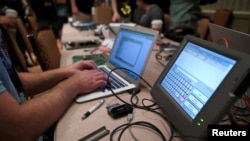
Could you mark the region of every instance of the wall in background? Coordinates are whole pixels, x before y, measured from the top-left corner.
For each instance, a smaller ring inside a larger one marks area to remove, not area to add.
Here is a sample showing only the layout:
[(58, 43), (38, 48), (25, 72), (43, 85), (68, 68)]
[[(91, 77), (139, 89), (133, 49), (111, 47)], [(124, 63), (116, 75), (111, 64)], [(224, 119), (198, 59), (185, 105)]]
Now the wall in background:
[(243, 32), (250, 34), (250, 0), (218, 0), (217, 2), (213, 4), (209, 4), (202, 6), (201, 5), (202, 11), (202, 13), (207, 16), (209, 16), (212, 18), (214, 13), (216, 9), (228, 9), (233, 10), (233, 19), (232, 24), (230, 28)]

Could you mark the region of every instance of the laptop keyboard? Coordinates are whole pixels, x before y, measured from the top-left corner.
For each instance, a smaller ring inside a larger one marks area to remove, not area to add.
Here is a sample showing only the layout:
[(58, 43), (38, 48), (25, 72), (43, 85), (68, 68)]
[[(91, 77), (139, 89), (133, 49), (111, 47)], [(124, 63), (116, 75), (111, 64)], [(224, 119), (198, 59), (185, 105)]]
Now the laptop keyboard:
[[(108, 90), (110, 90), (110, 88), (113, 90), (115, 89), (122, 88), (127, 86), (128, 85), (123, 82), (112, 73), (111, 72), (109, 78), (110, 86), (109, 85), (101, 87), (102, 92), (103, 91)], [(109, 75), (109, 71), (105, 68), (103, 67), (99, 67), (99, 70), (107, 74), (108, 75)]]

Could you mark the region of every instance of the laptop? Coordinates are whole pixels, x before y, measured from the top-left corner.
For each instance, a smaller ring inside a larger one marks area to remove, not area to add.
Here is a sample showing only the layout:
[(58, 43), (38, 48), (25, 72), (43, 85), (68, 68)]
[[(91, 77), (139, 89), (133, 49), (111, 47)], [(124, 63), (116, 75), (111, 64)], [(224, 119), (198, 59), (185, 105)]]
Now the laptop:
[[(140, 82), (138, 75), (141, 76), (146, 66), (151, 53), (152, 49), (159, 34), (159, 32), (155, 30), (147, 28), (138, 27), (134, 27), (123, 25), (121, 25), (113, 45), (112, 50), (108, 58), (106, 64), (98, 66), (99, 69), (108, 73), (112, 71), (112, 72), (109, 78), (112, 82), (116, 83), (110, 87), (112, 88), (99, 88), (101, 89), (88, 94), (80, 95), (76, 98), (76, 102), (81, 103), (87, 101), (104, 97), (112, 95), (112, 90), (116, 94), (132, 89), (137, 88)], [(114, 72), (113, 70), (113, 69), (117, 68)], [(123, 69), (117, 69), (119, 68), (125, 68)]]
[(209, 23), (209, 27), (211, 38), (213, 42), (221, 44), (225, 46), (226, 47), (241, 51), (242, 52), (244, 52), (250, 54), (250, 46), (249, 48), (250, 40), (250, 35), (246, 33), (241, 32), (231, 29), (221, 26), (215, 24)]
[(184, 39), (167, 65), (158, 78), (150, 92), (153, 98), (161, 108), (164, 114), (174, 127), (181, 135), (178, 137), (183, 137), (184, 140), (195, 141), (203, 141), (210, 132), (208, 132), (208, 125), (218, 124), (221, 120), (230, 110), (234, 104), (244, 93), (249, 86), (250, 80), (250, 66), (249, 62), (250, 56), (245, 53), (231, 49), (224, 49), (223, 46), (189, 35), (187, 35)]
[(129, 26), (134, 27), (137, 25), (134, 23), (109, 23), (108, 26), (110, 29), (112, 33), (113, 31), (113, 35), (114, 33), (116, 36), (119, 31), (121, 25)]

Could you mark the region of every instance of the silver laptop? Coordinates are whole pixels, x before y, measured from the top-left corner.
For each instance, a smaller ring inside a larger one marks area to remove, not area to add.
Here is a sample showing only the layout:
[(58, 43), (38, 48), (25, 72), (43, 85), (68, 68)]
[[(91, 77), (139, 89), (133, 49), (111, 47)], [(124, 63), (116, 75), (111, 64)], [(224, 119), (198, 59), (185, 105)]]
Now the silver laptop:
[[(76, 102), (80, 103), (95, 99), (96, 99), (112, 95), (112, 90), (116, 94), (135, 88), (139, 85), (140, 81), (139, 75), (141, 76), (146, 66), (152, 50), (158, 35), (158, 31), (146, 28), (121, 25), (118, 33), (114, 42), (111, 53), (106, 64), (98, 66), (100, 70), (104, 71), (108, 73), (115, 68), (116, 70), (111, 72), (109, 78), (114, 84), (107, 88), (103, 87), (98, 90), (88, 94), (80, 95), (76, 98)], [(119, 68), (125, 68), (123, 69), (117, 69)]]
[(230, 48), (243, 52), (250, 54), (250, 45), (249, 47), (250, 41), (250, 35), (246, 33), (241, 32), (231, 29), (221, 26), (215, 24), (209, 23), (209, 28), (212, 41), (216, 43), (222, 44), (226, 47)]

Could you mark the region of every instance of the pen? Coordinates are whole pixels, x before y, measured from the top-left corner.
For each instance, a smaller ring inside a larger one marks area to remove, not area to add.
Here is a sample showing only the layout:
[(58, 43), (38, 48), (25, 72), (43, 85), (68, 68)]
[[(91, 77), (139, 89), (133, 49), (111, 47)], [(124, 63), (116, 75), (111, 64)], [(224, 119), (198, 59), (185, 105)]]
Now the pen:
[(85, 119), (96, 110), (100, 107), (101, 107), (104, 102), (104, 99), (101, 100), (95, 105), (84, 114), (81, 118), (83, 121)]

